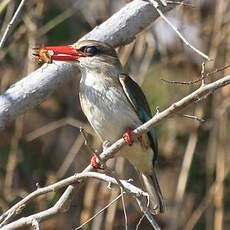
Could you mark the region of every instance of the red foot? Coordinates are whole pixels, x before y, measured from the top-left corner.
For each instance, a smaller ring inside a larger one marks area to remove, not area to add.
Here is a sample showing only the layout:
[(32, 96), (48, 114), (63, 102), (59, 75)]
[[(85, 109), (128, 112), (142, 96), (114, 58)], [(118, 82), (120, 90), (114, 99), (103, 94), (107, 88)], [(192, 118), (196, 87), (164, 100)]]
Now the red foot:
[(96, 169), (103, 169), (103, 168), (100, 163), (97, 162), (97, 158), (98, 159), (96, 155), (97, 154), (93, 154), (93, 157), (91, 159), (91, 166)]
[(140, 143), (142, 143), (143, 139), (142, 135), (140, 136), (137, 137), (137, 138)]
[(131, 139), (131, 130), (129, 127), (125, 133), (124, 133), (123, 137), (127, 144), (130, 146), (134, 143), (133, 142)]

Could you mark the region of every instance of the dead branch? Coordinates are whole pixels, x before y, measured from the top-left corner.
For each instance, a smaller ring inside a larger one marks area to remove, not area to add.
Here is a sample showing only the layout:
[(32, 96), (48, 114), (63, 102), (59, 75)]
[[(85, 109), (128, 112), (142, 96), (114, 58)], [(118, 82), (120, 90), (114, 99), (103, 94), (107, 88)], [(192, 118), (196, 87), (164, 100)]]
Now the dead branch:
[[(174, 84), (189, 85), (195, 84), (200, 82), (201, 80), (202, 82), (202, 77), (201, 77), (197, 79), (192, 81), (182, 81), (170, 80), (162, 78), (160, 79), (163, 81), (167, 83)], [(230, 67), (230, 64), (229, 64), (225, 66), (214, 70), (215, 71), (210, 72), (206, 74), (205, 73), (205, 78), (207, 78), (216, 74), (219, 72), (223, 71)]]
[[(54, 192), (62, 188), (67, 186), (71, 186), (74, 184), (78, 183), (84, 179), (91, 178), (99, 179), (108, 183), (111, 183), (119, 186), (117, 180), (104, 174), (99, 173), (95, 172), (81, 172), (83, 173), (76, 174), (72, 176), (62, 180), (56, 183), (43, 188), (39, 188), (35, 191), (30, 194), (11, 208), (10, 210), (3, 214), (6, 218), (8, 215), (12, 215), (12, 213), (16, 213), (18, 209), (22, 206), (24, 206), (31, 201), (40, 195), (45, 194), (50, 192)], [(70, 202), (69, 197), (62, 196), (58, 201), (53, 207), (30, 216), (26, 217), (22, 217), (22, 218), (2, 227), (1, 230), (5, 230), (16, 229), (28, 225), (32, 225), (35, 219), (39, 224), (39, 222), (48, 218), (58, 213), (65, 212), (69, 202)], [(124, 180), (120, 180), (127, 193), (135, 197), (141, 209), (145, 214), (147, 218), (151, 221), (151, 223), (155, 229), (159, 229), (159, 227), (153, 218), (146, 204), (145, 197), (147, 197), (147, 194), (137, 187)], [(1, 219), (2, 221), (2, 216)]]
[(179, 37), (184, 43), (184, 44), (190, 48), (198, 54), (203, 58), (207, 60), (211, 60), (208, 55), (205, 54), (189, 43), (188, 41), (179, 31), (168, 19), (164, 14), (160, 8), (158, 7), (160, 6), (158, 2), (155, 0), (149, 0), (153, 5), (156, 10), (159, 14), (162, 19), (172, 28)]
[[(44, 101), (56, 88), (65, 82), (76, 76), (77, 68), (73, 68), (71, 64), (62, 62), (43, 66), (30, 74), (10, 87), (5, 93), (0, 96), (0, 129), (4, 128), (7, 123), (21, 114)], [(96, 27), (90, 32), (80, 39), (92, 39), (106, 42), (115, 47), (127, 44), (133, 41), (136, 35), (142, 31), (158, 18), (159, 16), (152, 4), (148, 1), (134, 0), (129, 3), (106, 21), (100, 25)], [(176, 5), (171, 5), (166, 7), (162, 7), (162, 12), (166, 12), (172, 9)]]
[(26, 1), (24, 0), (22, 0), (17, 9), (15, 13), (9, 23), (1, 39), (0, 44), (0, 49), (2, 48), (6, 40), (11, 28), (16, 21), (16, 20), (18, 17), (20, 13), (23, 8), (24, 5)]

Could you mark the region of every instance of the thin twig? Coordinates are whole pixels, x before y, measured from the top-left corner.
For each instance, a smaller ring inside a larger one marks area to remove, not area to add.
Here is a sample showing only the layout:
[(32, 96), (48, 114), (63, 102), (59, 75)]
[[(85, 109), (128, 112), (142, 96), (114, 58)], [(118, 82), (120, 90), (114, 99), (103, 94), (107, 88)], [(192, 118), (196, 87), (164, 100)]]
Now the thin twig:
[(23, 7), (23, 4), (24, 6), (26, 0), (22, 0), (17, 9), (11, 20), (8, 25), (1, 39), (0, 44), (0, 49), (2, 48), (4, 44), (9, 33), (12, 26), (15, 22)]
[(5, 220), (4, 218), (2, 222), (0, 222), (0, 229), (1, 227), (1, 226), (5, 225), (5, 223), (9, 222), (7, 221), (11, 219), (11, 217), (13, 217), (17, 211), (17, 209), (22, 209), (19, 207), (23, 206), (22, 205), (17, 208), (13, 209), (13, 210), (8, 212), (7, 217), (6, 215)]
[(92, 154), (96, 153), (95, 154), (98, 152), (96, 151), (98, 150), (94, 150), (89, 143), (87, 135), (84, 130), (84, 128), (80, 127), (80, 132), (83, 136), (85, 141), (84, 143), (85, 145)]
[(191, 85), (196, 83), (200, 81), (202, 80), (200, 78), (196, 80), (192, 81), (184, 81), (170, 80), (164, 78), (160, 78), (161, 81), (171, 84), (175, 84), (186, 85)]
[(76, 156), (79, 152), (84, 143), (84, 138), (80, 134), (75, 140), (65, 157), (65, 158), (56, 173), (56, 178), (58, 179), (63, 177), (67, 171), (74, 160)]
[(126, 210), (125, 205), (124, 196), (124, 192), (122, 187), (120, 188), (122, 197), (122, 203), (123, 209), (125, 220), (125, 229), (128, 230), (128, 222)]
[[(167, 83), (174, 84), (189, 85), (195, 84), (201, 81), (202, 81), (202, 77), (201, 77), (197, 79), (192, 81), (179, 81), (169, 80), (161, 78), (161, 80)], [(210, 72), (205, 75), (206, 78), (215, 74), (219, 72), (223, 71), (228, 68), (230, 67), (230, 63), (229, 65), (227, 65), (218, 69), (213, 70), (215, 71)]]
[(210, 72), (206, 74), (206, 78), (217, 73), (225, 70), (230, 67), (230, 64), (227, 65), (222, 67), (214, 70), (215, 71)]
[(105, 210), (118, 200), (122, 197), (125, 192), (121, 192), (121, 194), (120, 194), (113, 200), (107, 205), (99, 211), (85, 222), (76, 228), (74, 229), (76, 230), (80, 229), (86, 225), (94, 219)]
[(97, 150), (94, 150), (90, 145), (86, 134), (85, 133), (83, 128), (80, 128), (80, 132), (81, 132), (85, 140), (85, 144), (91, 153), (96, 155), (98, 159), (98, 164), (100, 165), (101, 169), (102, 169), (106, 172), (111, 176), (115, 178), (117, 182), (123, 190), (126, 190), (122, 183), (121, 182), (119, 177), (114, 170), (110, 169), (101, 158), (100, 155)]
[(144, 219), (145, 215), (142, 215), (142, 216), (138, 222), (136, 226), (136, 230), (138, 230), (143, 219)]
[(183, 114), (177, 113), (177, 115), (185, 117), (191, 119), (198, 121), (201, 123), (204, 123), (205, 121), (205, 119), (197, 117), (198, 116)]
[(39, 29), (37, 32), (38, 39), (39, 38), (43, 36), (56, 26), (58, 25), (67, 19), (72, 16), (74, 11), (73, 8), (68, 8), (68, 9), (59, 14), (55, 17), (53, 18), (40, 28)]
[(161, 229), (155, 220), (153, 216), (148, 207), (143, 199), (144, 198), (136, 198), (137, 201), (139, 206), (141, 209), (141, 210), (144, 214), (152, 226), (155, 230), (159, 230)]
[[(118, 204), (116, 204), (109, 208), (106, 214), (105, 220), (104, 223), (104, 228), (108, 230), (112, 230), (113, 228), (113, 224), (115, 221)], [(110, 167), (116, 166), (114, 168), (115, 173), (116, 172), (119, 171), (119, 175), (123, 175), (124, 165), (125, 165), (124, 162), (125, 162), (124, 158), (118, 158), (114, 161), (110, 162)], [(111, 191), (110, 200), (111, 200), (115, 198), (115, 197), (121, 192), (117, 190), (113, 190)], [(132, 182), (131, 180), (130, 182)], [(103, 144), (104, 146), (104, 143)]]
[(100, 155), (96, 149), (94, 150), (89, 143), (87, 136), (87, 134), (85, 133), (83, 128), (81, 126), (80, 131), (84, 138), (85, 142), (85, 146), (88, 148), (92, 155), (94, 155), (95, 154), (97, 158), (97, 162), (99, 165), (100, 169), (105, 169), (106, 167), (107, 166), (103, 164), (106, 162), (103, 162), (103, 161), (100, 156)]
[(196, 48), (188, 42), (188, 41), (179, 31), (168, 19), (159, 8), (159, 4), (154, 0), (150, 0), (151, 4), (152, 3), (156, 10), (164, 21), (172, 28), (184, 43), (198, 54), (205, 59), (209, 61), (212, 60), (208, 57), (209, 56), (205, 54)]
[(173, 1), (167, 0), (166, 3), (169, 4), (174, 4), (187, 7), (194, 8), (195, 8), (195, 6), (189, 3), (186, 3), (177, 1)]
[(201, 86), (201, 87), (205, 86), (206, 79), (204, 78), (206, 78), (205, 69), (205, 62), (202, 63), (201, 77), (201, 83), (202, 81)]
[(75, 119), (71, 117), (67, 117), (56, 121), (51, 122), (29, 133), (25, 136), (25, 139), (28, 141), (32, 141), (38, 138), (55, 130), (64, 126), (69, 125), (73, 127), (81, 129), (80, 128), (82, 127), (88, 133), (92, 135), (95, 135), (95, 133), (91, 127), (87, 124)]
[(81, 132), (85, 140), (85, 144), (91, 153), (96, 155), (98, 159), (98, 162), (101, 168), (102, 169), (106, 172), (111, 176), (115, 178), (117, 182), (123, 190), (126, 190), (122, 183), (121, 182), (119, 177), (114, 170), (110, 169), (101, 158), (100, 155), (97, 150), (94, 150), (89, 143), (87, 136), (87, 134), (85, 133), (83, 128), (80, 128), (80, 132)]

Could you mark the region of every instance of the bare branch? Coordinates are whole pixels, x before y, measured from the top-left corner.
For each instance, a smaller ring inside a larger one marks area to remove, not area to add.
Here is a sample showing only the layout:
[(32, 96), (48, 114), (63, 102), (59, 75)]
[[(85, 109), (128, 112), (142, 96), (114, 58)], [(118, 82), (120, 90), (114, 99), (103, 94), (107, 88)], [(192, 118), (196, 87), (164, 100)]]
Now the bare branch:
[(136, 230), (138, 230), (141, 223), (145, 216), (146, 215), (142, 215), (142, 216), (138, 222), (136, 226)]
[(63, 178), (63, 177), (70, 166), (73, 162), (76, 156), (80, 150), (82, 146), (84, 143), (84, 138), (80, 135), (78, 135), (78, 136), (75, 140), (71, 147), (66, 155), (66, 156), (64, 160), (59, 168), (56, 173), (56, 178)]
[(26, 135), (25, 137), (27, 141), (32, 141), (39, 137), (49, 133), (61, 127), (68, 125), (78, 128), (84, 128), (88, 134), (95, 135), (95, 133), (89, 124), (84, 123), (71, 117), (67, 117), (56, 121), (51, 122), (27, 134)]
[(119, 189), (121, 189), (122, 201), (123, 210), (125, 219), (125, 229), (128, 230), (128, 222), (126, 210), (125, 205), (124, 196), (124, 192), (122, 187)]
[[(201, 81), (202, 81), (202, 77), (201, 77), (197, 79), (192, 81), (179, 81), (169, 80), (161, 78), (161, 80), (167, 83), (174, 84), (189, 85), (195, 84)], [(210, 72), (205, 75), (205, 78), (209, 78), (208, 77), (213, 75), (219, 72), (223, 71), (228, 68), (230, 67), (230, 63), (229, 65), (227, 65), (223, 67), (213, 70), (215, 71)]]
[[(0, 129), (5, 127), (5, 126), (10, 120), (14, 119), (19, 115), (24, 112), (37, 105), (47, 98), (54, 90), (64, 82), (76, 76), (77, 70), (70, 64), (62, 62), (52, 64), (43, 66), (16, 83), (9, 88), (4, 94), (0, 96)], [(124, 45), (129, 43), (135, 39), (135, 36), (148, 26), (160, 16), (158, 14), (154, 9), (153, 5), (147, 1), (133, 0), (110, 18), (99, 26), (95, 27), (92, 31), (83, 37), (82, 39), (92, 39), (106, 42), (115, 47), (119, 45)], [(174, 7), (172, 6), (163, 7), (162, 10), (164, 12), (168, 11)]]
[(2, 48), (4, 44), (9, 33), (12, 26), (16, 21), (16, 20), (20, 13), (23, 8), (24, 4), (25, 4), (25, 0), (22, 0), (17, 9), (11, 20), (8, 25), (1, 39), (0, 44), (0, 49)]
[[(61, 188), (65, 187), (69, 185), (68, 189), (72, 184), (77, 183), (83, 179), (92, 178), (98, 179), (112, 184), (119, 185), (115, 179), (104, 174), (93, 172), (81, 172), (83, 173), (76, 174), (72, 176), (62, 180), (56, 183), (43, 188), (38, 189), (27, 196), (2, 215), (0, 219), (2, 220), (10, 213), (12, 213), (23, 205), (25, 205), (37, 197), (43, 194), (56, 191)], [(70, 196), (67, 197), (65, 192), (55, 205), (51, 208), (46, 210), (27, 217), (24, 217), (9, 224), (2, 227), (2, 223), (0, 226), (1, 230), (5, 230), (16, 229), (27, 225), (31, 225), (35, 219), (39, 222), (48, 218), (56, 214), (61, 212), (65, 212), (68, 207), (69, 201)], [(126, 191), (131, 195), (135, 197), (140, 204), (142, 209), (143, 209), (147, 215), (151, 215), (143, 199), (147, 194), (137, 187), (124, 180), (121, 180), (122, 185), (124, 186)], [(152, 218), (152, 221), (155, 225), (153, 217)]]
[(191, 119), (198, 121), (202, 123), (206, 122), (205, 121), (205, 119), (201, 118), (198, 117), (193, 115), (183, 114), (177, 113), (177, 115), (185, 117)]
[(186, 7), (195, 8), (192, 4), (188, 3), (187, 3), (176, 1), (172, 0), (174, 1), (167, 0), (166, 3), (169, 4), (174, 4)]
[(94, 219), (105, 210), (118, 200), (122, 197), (123, 197), (124, 192), (121, 193), (113, 200), (107, 205), (102, 209), (99, 211), (89, 219), (78, 227), (74, 229), (76, 230), (80, 229), (86, 225), (91, 221)]
[(96, 150), (94, 150), (89, 144), (88, 137), (87, 139), (87, 134), (85, 132), (84, 128), (81, 127), (80, 129), (80, 133), (81, 133), (84, 139), (84, 143), (85, 145), (91, 153), (92, 154), (93, 154), (98, 151)]
[(189, 43), (187, 39), (185, 39), (185, 38), (179, 31), (167, 18), (159, 8), (159, 4), (155, 1), (157, 0), (150, 0), (150, 1), (153, 5), (156, 10), (164, 21), (174, 30), (179, 37), (185, 44), (186, 45), (193, 50), (198, 54), (205, 59), (210, 61), (211, 59), (205, 54), (199, 50)]
[(146, 205), (143, 199), (143, 198), (141, 199), (137, 199), (138, 205), (140, 206), (141, 210), (147, 218), (151, 224), (154, 228), (156, 230), (160, 230), (160, 228), (157, 223), (153, 217), (152, 213), (150, 212), (148, 207)]

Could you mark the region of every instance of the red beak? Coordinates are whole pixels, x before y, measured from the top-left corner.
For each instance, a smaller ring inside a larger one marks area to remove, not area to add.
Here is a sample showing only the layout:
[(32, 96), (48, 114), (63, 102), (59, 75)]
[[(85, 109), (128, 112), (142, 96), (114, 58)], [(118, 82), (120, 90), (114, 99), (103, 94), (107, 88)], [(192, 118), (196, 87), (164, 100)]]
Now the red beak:
[(67, 46), (48, 46), (37, 48), (34, 49), (36, 53), (33, 54), (38, 57), (40, 60), (48, 63), (47, 59), (48, 60), (51, 62), (54, 60), (59, 61), (79, 61), (77, 60), (81, 57), (86, 57), (86, 55), (84, 53), (80, 52), (75, 49), (70, 45), (65, 45)]

